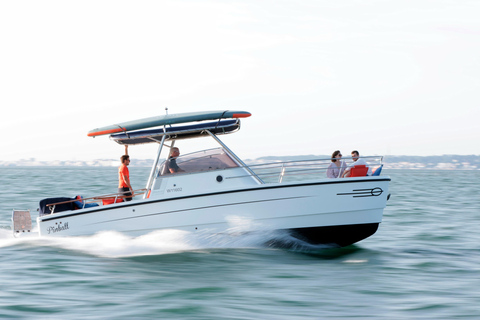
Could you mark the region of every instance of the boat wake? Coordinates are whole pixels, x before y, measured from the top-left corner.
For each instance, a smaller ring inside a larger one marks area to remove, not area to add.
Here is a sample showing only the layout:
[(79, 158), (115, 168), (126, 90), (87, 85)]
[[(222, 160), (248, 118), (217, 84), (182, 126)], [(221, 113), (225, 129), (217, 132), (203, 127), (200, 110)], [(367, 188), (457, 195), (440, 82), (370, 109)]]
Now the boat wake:
[(38, 238), (36, 233), (31, 233), (28, 237), (22, 236), (18, 238), (13, 237), (11, 230), (0, 230), (0, 248), (21, 245), (25, 245), (37, 247), (49, 247), (78, 252), (101, 257), (116, 258), (155, 255), (172, 254), (181, 252), (233, 248), (258, 248), (283, 249), (303, 252), (313, 250), (313, 251), (328, 248), (328, 246), (314, 246), (293, 237), (286, 231), (276, 231), (256, 230), (252, 231), (251, 226), (247, 221), (241, 219), (234, 222), (237, 224), (223, 233), (191, 232), (176, 230), (160, 230), (136, 237), (132, 237), (119, 232), (111, 231), (100, 232), (90, 236), (64, 237), (46, 237)]

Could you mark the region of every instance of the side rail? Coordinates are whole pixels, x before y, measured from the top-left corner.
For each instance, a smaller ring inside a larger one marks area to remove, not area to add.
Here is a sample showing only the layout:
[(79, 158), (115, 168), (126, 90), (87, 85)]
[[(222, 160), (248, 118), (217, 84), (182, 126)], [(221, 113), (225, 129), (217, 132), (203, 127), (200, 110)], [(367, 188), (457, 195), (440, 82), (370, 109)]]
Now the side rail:
[[(332, 163), (333, 163), (331, 158), (325, 158), (321, 159), (317, 159), (297, 161), (276, 162), (256, 164), (255, 163), (249, 166), (253, 171), (267, 183), (271, 183), (275, 182), (280, 183), (287, 181), (299, 181), (314, 178), (327, 178), (327, 171)], [(361, 157), (367, 164), (368, 168), (367, 175), (379, 175), (383, 166), (383, 156), (367, 156), (365, 157)], [(338, 169), (341, 174), (345, 169), (354, 165), (354, 161), (351, 159), (343, 159), (345, 167)], [(337, 171), (337, 175), (335, 178), (341, 178), (341, 176), (339, 177)]]
[[(49, 208), (50, 214), (54, 214), (57, 206), (65, 208), (65, 207), (70, 205), (72, 209), (71, 210), (88, 208), (101, 205), (105, 205), (122, 202), (124, 201), (124, 199), (130, 197), (124, 194), (129, 192), (125, 192), (121, 193), (117, 193), (90, 197), (85, 198), (81, 197), (76, 198), (71, 200), (53, 203), (45, 204)], [(133, 190), (134, 196), (141, 195), (145, 193), (147, 189), (144, 188), (142, 189)], [(63, 211), (68, 211), (64, 209)]]

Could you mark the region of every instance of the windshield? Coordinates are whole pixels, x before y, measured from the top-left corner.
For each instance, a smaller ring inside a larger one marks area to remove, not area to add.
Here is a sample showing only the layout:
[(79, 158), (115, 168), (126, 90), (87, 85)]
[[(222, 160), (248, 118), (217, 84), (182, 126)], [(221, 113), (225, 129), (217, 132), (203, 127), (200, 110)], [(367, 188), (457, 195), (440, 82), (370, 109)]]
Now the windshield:
[[(176, 159), (176, 164), (181, 171), (178, 172), (184, 172), (189, 173), (206, 171), (213, 170), (218, 170), (230, 168), (238, 167), (238, 164), (221, 148), (217, 148), (215, 149), (205, 150), (180, 156)], [(170, 174), (165, 165), (166, 161), (161, 165), (160, 175)]]

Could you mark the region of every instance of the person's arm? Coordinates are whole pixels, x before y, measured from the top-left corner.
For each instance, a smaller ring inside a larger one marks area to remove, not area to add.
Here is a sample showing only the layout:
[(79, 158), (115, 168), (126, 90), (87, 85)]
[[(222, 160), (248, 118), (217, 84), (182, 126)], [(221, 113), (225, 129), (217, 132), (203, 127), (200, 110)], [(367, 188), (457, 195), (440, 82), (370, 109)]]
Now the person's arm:
[(132, 192), (133, 192), (133, 189), (131, 185), (128, 177), (124, 175), (122, 175), (123, 177), (123, 179), (127, 186), (129, 187)]
[(167, 163), (169, 172), (173, 174), (173, 173), (184, 172), (186, 171), (182, 170), (178, 165), (177, 166), (176, 159), (172, 158), (170, 159), (169, 159)]
[(346, 170), (346, 165), (345, 161), (343, 161), (339, 162), (341, 163), (339, 170), (339, 178), (342, 178), (344, 176), (345, 168)]
[(351, 168), (355, 166), (356, 164), (356, 162), (353, 162), (347, 165), (345, 160), (345, 162), (344, 162), (346, 167), (344, 173), (343, 171), (342, 177), (348, 177), (350, 176), (350, 172)]
[(172, 174), (175, 173), (175, 169), (173, 168), (172, 167), (171, 162), (171, 158), (169, 158), (166, 162), (166, 167), (167, 165), (168, 172)]
[(125, 155), (128, 155), (128, 145), (125, 145)]
[(350, 175), (350, 173), (351, 167), (347, 167), (343, 173), (342, 175), (342, 179), (344, 177), (349, 177)]

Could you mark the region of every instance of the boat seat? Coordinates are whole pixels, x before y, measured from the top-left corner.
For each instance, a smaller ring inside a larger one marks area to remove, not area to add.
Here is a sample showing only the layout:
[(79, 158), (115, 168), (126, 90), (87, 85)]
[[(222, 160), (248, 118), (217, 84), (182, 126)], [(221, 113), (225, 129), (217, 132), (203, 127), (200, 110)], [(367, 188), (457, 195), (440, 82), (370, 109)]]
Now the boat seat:
[(104, 198), (102, 199), (102, 203), (103, 205), (107, 205), (115, 203), (120, 203), (125, 201), (121, 198), (110, 197), (108, 198)]
[(86, 208), (95, 207), (99, 205), (96, 203), (85, 203), (82, 196), (78, 195), (74, 198), (78, 201), (75, 201), (73, 202), (74, 210)]
[[(63, 197), (58, 197), (54, 198), (47, 198), (40, 201), (39, 206), (39, 216), (47, 215), (52, 213), (51, 211), (51, 207), (46, 205), (50, 204), (75, 200), (75, 198)], [(55, 206), (54, 212), (59, 212), (73, 210), (74, 208), (73, 202), (67, 202), (69, 203), (65, 203), (58, 205)]]
[(352, 166), (350, 173), (350, 177), (361, 177), (366, 176), (368, 171), (368, 167), (364, 165), (357, 165), (353, 167)]
[(381, 164), (381, 165), (373, 170), (372, 176), (380, 176), (381, 170), (382, 172), (383, 164)]

